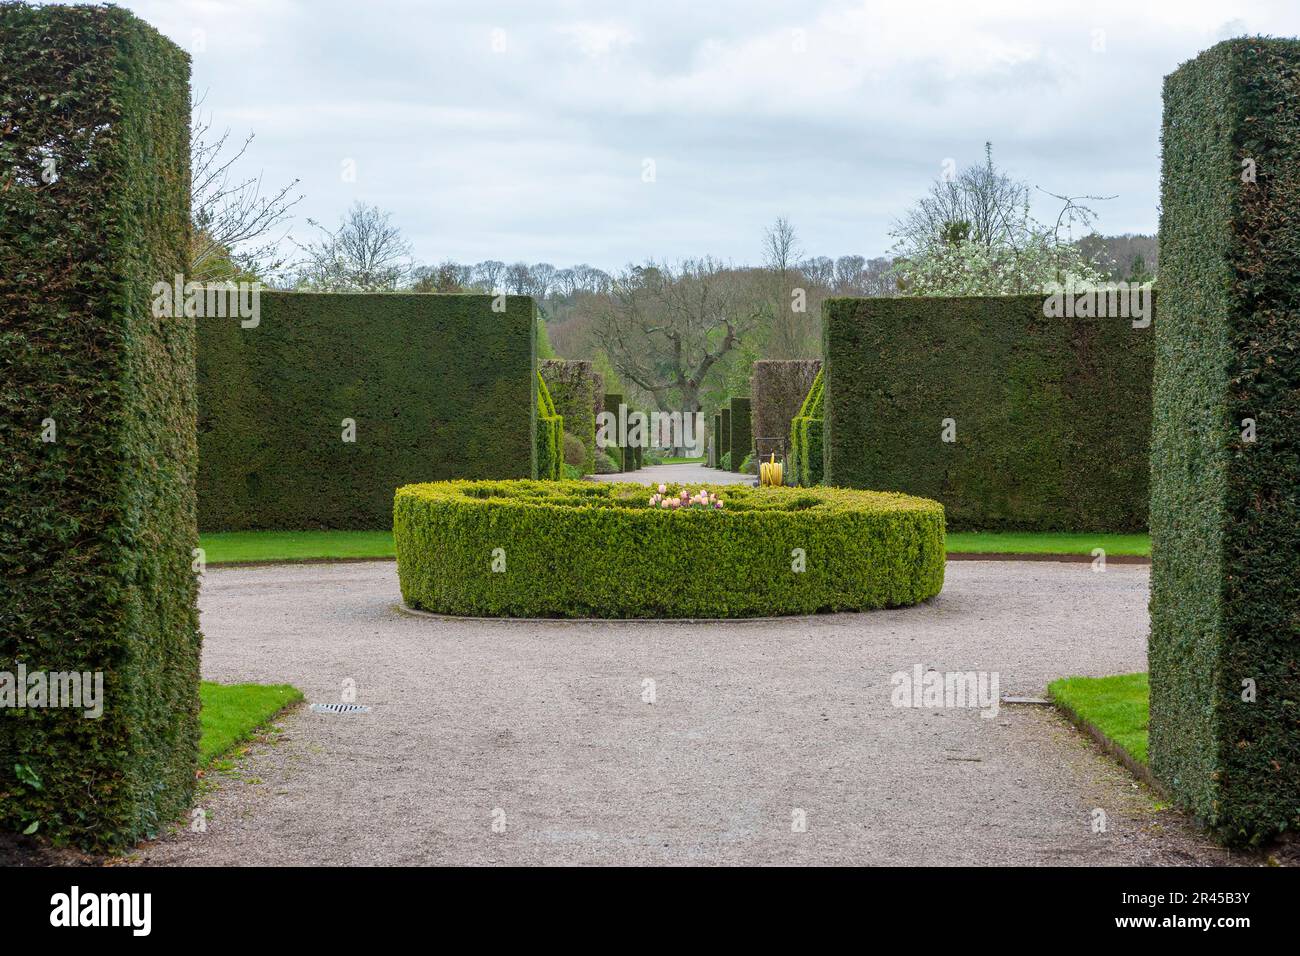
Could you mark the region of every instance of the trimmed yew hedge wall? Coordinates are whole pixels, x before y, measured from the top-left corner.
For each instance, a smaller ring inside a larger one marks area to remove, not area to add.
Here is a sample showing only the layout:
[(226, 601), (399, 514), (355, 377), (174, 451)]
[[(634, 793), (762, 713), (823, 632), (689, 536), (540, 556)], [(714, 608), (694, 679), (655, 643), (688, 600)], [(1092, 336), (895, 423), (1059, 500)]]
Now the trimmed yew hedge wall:
[(610, 413), (614, 418), (614, 427), (606, 437), (612, 443), (602, 450), (607, 454), (617, 463), (619, 471), (627, 471), (624, 461), (624, 449), (617, 444), (619, 438), (617, 429), (621, 403), (625, 400), (621, 393), (604, 393), (601, 411)]
[(751, 405), (749, 397), (732, 397), (729, 402), (730, 420), (730, 435), (728, 446), (731, 456), (731, 471), (740, 472), (743, 461), (752, 453)]
[(798, 414), (821, 366), (820, 360), (761, 360), (754, 363), (751, 379), (752, 430), (756, 453), (765, 457), (776, 449), (776, 441), (786, 445), (784, 453), (789, 454), (788, 440), (791, 432), (791, 423)]
[[(535, 335), (534, 306), (530, 296), (508, 296), (504, 312), (494, 312), (491, 295), (262, 293), (257, 327), (243, 328), (238, 320), (199, 319), (199, 505), (202, 530), (291, 529), (383, 529), (391, 526), (392, 493), (410, 481), (462, 477), (490, 478), (529, 477), (534, 474)], [(355, 421), (355, 442), (343, 441), (344, 419)]]
[(0, 5), (0, 671), (101, 673), (103, 715), (88, 720), (80, 707), (0, 708), (0, 826), (94, 849), (124, 847), (179, 819), (191, 803), (198, 757), (199, 635), (192, 550), (195, 546), (195, 320), (153, 317), (151, 287), (185, 272), (189, 242), (189, 59), (183, 51), (122, 8)]
[(536, 385), (537, 394), (535, 428), (536, 470), (535, 478), (557, 480), (562, 478), (564, 422), (563, 417), (557, 414), (556, 408), (544, 379), (539, 370)]
[[(1223, 42), (1177, 69), (1165, 81), (1160, 239), (1161, 295), (1156, 344), (1151, 516), (1152, 539), (1150, 760), (1152, 770), (1177, 799), (1229, 842), (1256, 842), (1300, 825), (1300, 447), (1300, 61), (1300, 41), (1251, 38)], [(1246, 419), (1254, 420), (1254, 441), (1244, 437)]]
[(823, 447), (825, 398), (824, 371), (819, 369), (798, 413), (791, 422), (790, 445), (790, 461), (787, 470), (790, 482), (807, 487), (822, 484), (824, 453)]
[(585, 474), (593, 474), (595, 470), (595, 418), (598, 399), (595, 389), (595, 378), (590, 361), (546, 360), (539, 363), (539, 371), (546, 384), (557, 413), (563, 417), (565, 431), (582, 441), (586, 452), (583, 466)]
[[(1142, 531), (1147, 525), (1153, 328), (1135, 328), (1130, 318), (1046, 318), (1040, 295), (955, 298), (839, 298), (825, 302), (825, 482), (839, 486), (893, 490), (935, 498), (945, 504), (951, 529), (1116, 532)], [(955, 442), (942, 441), (945, 418), (955, 422)]]
[[(402, 595), (409, 606), (442, 613), (483, 616), (644, 618), (649, 617), (738, 617), (868, 609), (913, 604), (936, 595), (943, 585), (945, 554), (943, 509), (938, 503), (907, 496), (835, 489), (757, 488), (736, 485), (704, 486), (726, 502), (723, 510), (664, 510), (649, 505), (647, 486), (582, 482), (443, 482), (402, 487), (396, 494), (394, 533)], [(493, 571), (494, 548), (504, 550), (505, 571)], [(806, 570), (795, 571), (795, 548), (804, 549)]]

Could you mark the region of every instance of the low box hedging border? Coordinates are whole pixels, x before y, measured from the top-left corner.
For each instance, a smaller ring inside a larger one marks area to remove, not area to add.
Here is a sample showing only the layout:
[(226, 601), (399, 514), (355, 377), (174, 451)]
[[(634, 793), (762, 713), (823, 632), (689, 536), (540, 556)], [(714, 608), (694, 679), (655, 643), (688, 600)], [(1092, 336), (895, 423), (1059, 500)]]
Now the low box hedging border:
[[(725, 502), (723, 510), (666, 510), (650, 506), (651, 486), (578, 481), (433, 482), (399, 488), (394, 500), (394, 533), (401, 593), (411, 608), (456, 615), (522, 617), (662, 618), (718, 618), (787, 615), (911, 605), (935, 596), (942, 589), (945, 559), (944, 515), (939, 503), (902, 495), (840, 489), (756, 488), (743, 485), (703, 485)], [(803, 549), (805, 570), (796, 571), (796, 549)]]

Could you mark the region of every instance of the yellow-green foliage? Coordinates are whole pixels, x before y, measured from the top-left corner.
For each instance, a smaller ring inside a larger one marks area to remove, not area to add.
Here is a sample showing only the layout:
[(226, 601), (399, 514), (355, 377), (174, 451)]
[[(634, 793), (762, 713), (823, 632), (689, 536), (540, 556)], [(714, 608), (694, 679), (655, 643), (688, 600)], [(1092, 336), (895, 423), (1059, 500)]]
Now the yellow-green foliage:
[(943, 507), (936, 502), (902, 495), (840, 489), (761, 488), (731, 485), (703, 486), (725, 501), (724, 509), (666, 511), (648, 506), (651, 486), (579, 482), (488, 481), (433, 483), (400, 487), (395, 500), (394, 532), (402, 594), (409, 606), (442, 613), (490, 616), (625, 617), (739, 617), (869, 609), (913, 604), (938, 594), (943, 584), (945, 555)]
[(555, 480), (562, 477), (564, 421), (563, 417), (556, 413), (556, 408), (545, 382), (540, 373), (536, 375), (537, 383), (536, 448), (536, 473), (538, 478)]
[(818, 370), (798, 415), (792, 420), (790, 441), (791, 465), (789, 472), (789, 480), (805, 486), (813, 486), (821, 483), (823, 476), (823, 423), (825, 390), (824, 370)]

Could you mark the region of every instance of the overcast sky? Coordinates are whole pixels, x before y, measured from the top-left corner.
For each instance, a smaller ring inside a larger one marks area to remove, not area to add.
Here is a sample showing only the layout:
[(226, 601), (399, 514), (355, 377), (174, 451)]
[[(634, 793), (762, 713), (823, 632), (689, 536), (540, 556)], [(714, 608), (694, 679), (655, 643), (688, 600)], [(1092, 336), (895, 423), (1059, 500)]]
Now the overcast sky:
[(998, 162), (1021, 179), (1054, 192), (1118, 194), (1099, 206), (1102, 233), (1153, 232), (1157, 223), (1161, 77), (1217, 40), (1246, 33), (1300, 35), (1300, 7), (1293, 3), (1175, 0), (1068, 3), (974, 0), (870, 3), (667, 0), (648, 2), (417, 2), (406, 0), (138, 0), (123, 3), (193, 54), (193, 82), (219, 126), (256, 134), (246, 169), (274, 184), (302, 177), (297, 231), (307, 216), (332, 224), (357, 199), (391, 210), (422, 261), (502, 259), (615, 269), (629, 262), (710, 254), (738, 263), (759, 262), (762, 231), (778, 215), (790, 218), (808, 255), (885, 254), (890, 224), (952, 158), (959, 166), (978, 161), (988, 139)]

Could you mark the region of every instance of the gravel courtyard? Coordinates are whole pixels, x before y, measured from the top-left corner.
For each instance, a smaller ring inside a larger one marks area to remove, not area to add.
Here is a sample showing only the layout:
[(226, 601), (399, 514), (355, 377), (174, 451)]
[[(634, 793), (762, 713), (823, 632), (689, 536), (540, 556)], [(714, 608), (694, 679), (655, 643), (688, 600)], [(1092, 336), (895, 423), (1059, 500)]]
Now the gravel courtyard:
[[(142, 848), (132, 859), (148, 864), (1087, 864), (1229, 862), (1178, 815), (1154, 808), (1152, 796), (1043, 706), (1004, 705), (992, 720), (973, 709), (908, 709), (891, 706), (891, 674), (914, 667), (998, 673), (1001, 695), (1040, 696), (1049, 680), (1067, 674), (1103, 675), (1145, 668), (1147, 569), (1113, 565), (1099, 574), (1087, 563), (949, 562), (944, 592), (927, 605), (895, 611), (728, 623), (586, 623), (477, 621), (415, 616), (402, 611), (392, 562), (212, 569), (202, 586), (203, 677), (219, 682), (292, 682), (313, 702), (337, 702), (350, 679), (370, 713), (338, 717), (301, 708), (282, 719), (283, 736), (259, 745), (199, 803), (208, 813), (206, 832), (180, 831)], [(1106, 812), (1106, 832), (1092, 832), (1096, 809)]]

